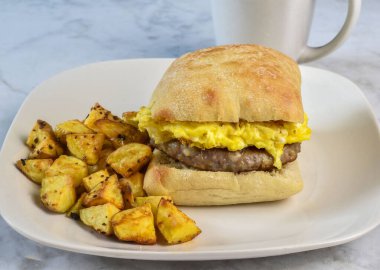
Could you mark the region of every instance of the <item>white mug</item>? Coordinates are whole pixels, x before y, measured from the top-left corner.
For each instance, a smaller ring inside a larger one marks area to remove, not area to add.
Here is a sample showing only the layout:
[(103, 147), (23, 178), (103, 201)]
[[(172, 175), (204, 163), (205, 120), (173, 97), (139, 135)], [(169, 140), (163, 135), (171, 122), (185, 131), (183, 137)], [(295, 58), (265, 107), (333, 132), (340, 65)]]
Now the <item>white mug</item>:
[(349, 4), (348, 13), (343, 27), (333, 40), (321, 47), (309, 47), (307, 43), (313, 15), (315, 0), (212, 0), (212, 9), (216, 41), (218, 45), (231, 44), (241, 44), (248, 43), (259, 44), (276, 49), (286, 54), (301, 63), (311, 61), (329, 54), (343, 43), (349, 35), (359, 16), (361, 3), (361, 0), (348, 0)]

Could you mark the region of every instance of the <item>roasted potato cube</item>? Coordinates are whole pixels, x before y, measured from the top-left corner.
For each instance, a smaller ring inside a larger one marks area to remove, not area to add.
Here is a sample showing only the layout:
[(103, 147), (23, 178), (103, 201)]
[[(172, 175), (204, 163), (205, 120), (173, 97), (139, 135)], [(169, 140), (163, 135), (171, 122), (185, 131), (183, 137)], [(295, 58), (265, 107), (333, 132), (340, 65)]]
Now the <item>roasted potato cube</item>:
[(63, 154), (63, 149), (60, 144), (56, 141), (54, 133), (51, 126), (46, 122), (42, 120), (37, 120), (34, 126), (27, 139), (26, 143), (32, 150), (29, 156), (29, 158), (47, 159), (51, 158), (55, 158), (62, 154)]
[(112, 138), (117, 138), (120, 134), (124, 134), (128, 128), (131, 128), (128, 125), (121, 122), (119, 122), (107, 119), (98, 119), (100, 120), (96, 120), (94, 124), (98, 128), (99, 132), (104, 134), (107, 138), (111, 139)]
[(75, 220), (79, 220), (80, 219), (79, 212), (83, 207), (82, 204), (84, 198), (87, 193), (82, 193), (79, 198), (76, 202), (70, 209), (66, 214), (66, 216), (71, 218)]
[(151, 158), (152, 152), (150, 147), (146, 145), (137, 143), (132, 143), (121, 147), (116, 150), (109, 155), (107, 159), (107, 163), (118, 173), (124, 177), (128, 177), (137, 172), (145, 165), (149, 162), (150, 158)]
[(52, 128), (50, 124), (49, 124), (45, 121), (41, 120), (37, 120), (33, 127), (31, 132), (30, 132), (28, 137), (26, 143), (31, 149), (34, 149), (40, 141), (44, 140), (48, 138), (54, 138), (54, 133)]
[(174, 244), (186, 242), (191, 240), (202, 232), (196, 225), (195, 222), (186, 215), (181, 211), (173, 204), (167, 200), (161, 198), (157, 211), (157, 215), (156, 224), (159, 230), (169, 244)]
[(41, 184), (40, 197), (42, 202), (45, 207), (54, 212), (60, 213), (64, 213), (74, 205), (76, 199), (76, 195), (75, 191), (74, 184), (72, 177), (68, 175), (59, 175), (57, 176), (47, 177), (43, 178)]
[(40, 143), (36, 144), (32, 151), (29, 155), (29, 158), (46, 159), (53, 158), (53, 159), (63, 154), (64, 151), (61, 145), (52, 137), (44, 137), (38, 142)]
[(100, 170), (84, 178), (83, 179), (82, 181), (85, 188), (88, 192), (90, 191), (97, 185), (101, 182), (105, 180), (106, 178), (110, 176), (107, 170)]
[(101, 133), (105, 134), (111, 141), (114, 147), (118, 148), (129, 143), (137, 142), (138, 143), (145, 143), (148, 141), (148, 137), (146, 133), (140, 132), (137, 128), (127, 124), (121, 122), (117, 122), (107, 119), (100, 119), (95, 122), (95, 125)]
[(80, 159), (84, 161), (89, 165), (93, 165), (97, 163), (101, 152), (105, 137), (104, 134), (68, 134), (66, 137), (67, 142), (67, 146), (71, 154)]
[(91, 129), (97, 132), (101, 132), (100, 131), (95, 124), (96, 121), (100, 119), (107, 119), (112, 120), (117, 122), (121, 122), (121, 120), (119, 117), (115, 116), (109, 111), (104, 108), (98, 103), (96, 103), (91, 109), (89, 114), (84, 121), (84, 124)]
[(66, 144), (66, 135), (69, 134), (89, 134), (94, 133), (94, 132), (80, 121), (78, 120), (70, 120), (64, 122), (57, 125), (55, 129), (55, 134), (59, 142)]
[(82, 183), (82, 179), (88, 175), (88, 171), (86, 163), (79, 159), (75, 157), (64, 155), (62, 155), (58, 158), (57, 158), (45, 173), (46, 177), (60, 175), (64, 174), (65, 175), (70, 175), (73, 179), (75, 188), (76, 187), (77, 187)]
[(102, 169), (107, 169), (105, 168), (110, 167), (107, 163), (107, 159), (110, 154), (115, 151), (115, 149), (107, 148), (103, 149), (102, 148), (98, 162), (98, 166)]
[(148, 203), (151, 205), (151, 209), (155, 219), (156, 221), (157, 215), (157, 209), (161, 199), (165, 199), (171, 202), (172, 202), (172, 199), (168, 196), (149, 196), (145, 197), (135, 197), (133, 206), (138, 207), (136, 206), (141, 206), (147, 203)]
[(18, 161), (17, 160), (16, 167), (21, 170), (20, 171), (24, 173), (28, 178), (36, 183), (40, 184), (42, 180), (45, 176), (45, 171), (50, 167), (54, 160), (50, 159), (22, 159)]
[(86, 207), (104, 204), (107, 203), (111, 203), (120, 209), (124, 209), (124, 203), (118, 179), (116, 173), (98, 184), (90, 191), (84, 199), (83, 203)]
[(124, 201), (124, 207), (126, 208), (130, 208), (134, 207), (134, 197), (132, 189), (131, 184), (130, 182), (124, 182), (122, 185), (120, 180), (119, 182), (121, 189), (122, 194)]
[(114, 232), (115, 236), (119, 239), (125, 241), (130, 241), (135, 242), (141, 244), (156, 244), (156, 236), (155, 231), (154, 220), (150, 205), (146, 204), (139, 207), (134, 208), (122, 211), (114, 215), (111, 222)]
[(134, 198), (135, 197), (141, 197), (145, 196), (145, 193), (143, 189), (143, 184), (144, 176), (142, 173), (138, 172), (128, 177), (120, 179), (120, 185), (123, 187), (127, 182), (129, 183), (133, 193)]
[(100, 153), (100, 155), (97, 164), (93, 165), (89, 165), (89, 173), (92, 173), (97, 172), (97, 171), (106, 169), (114, 171), (113, 170), (109, 165), (108, 165), (106, 161), (108, 157), (114, 150), (113, 148), (108, 148), (104, 149), (104, 147)]
[(110, 203), (105, 204), (82, 209), (79, 211), (80, 215), (80, 220), (86, 225), (93, 228), (96, 231), (105, 235), (112, 235), (113, 231), (111, 224), (111, 220), (114, 215), (120, 211), (117, 207)]
[(138, 126), (138, 121), (134, 120), (135, 116), (136, 118), (137, 112), (133, 111), (129, 111), (131, 112), (125, 112), (122, 114), (122, 118), (123, 122), (133, 126), (137, 128)]

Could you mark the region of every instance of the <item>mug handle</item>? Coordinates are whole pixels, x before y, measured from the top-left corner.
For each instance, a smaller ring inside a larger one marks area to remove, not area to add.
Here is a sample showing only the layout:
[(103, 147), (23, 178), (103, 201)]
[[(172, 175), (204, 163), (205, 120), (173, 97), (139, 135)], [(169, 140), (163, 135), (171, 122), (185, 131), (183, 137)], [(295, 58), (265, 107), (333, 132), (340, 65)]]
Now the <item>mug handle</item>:
[(303, 63), (311, 61), (322, 57), (330, 53), (339, 47), (348, 37), (350, 33), (357, 21), (359, 17), (361, 5), (361, 0), (349, 0), (349, 5), (346, 19), (342, 28), (338, 34), (328, 43), (322, 46), (318, 47), (311, 47), (306, 45), (301, 54), (298, 60), (299, 63)]

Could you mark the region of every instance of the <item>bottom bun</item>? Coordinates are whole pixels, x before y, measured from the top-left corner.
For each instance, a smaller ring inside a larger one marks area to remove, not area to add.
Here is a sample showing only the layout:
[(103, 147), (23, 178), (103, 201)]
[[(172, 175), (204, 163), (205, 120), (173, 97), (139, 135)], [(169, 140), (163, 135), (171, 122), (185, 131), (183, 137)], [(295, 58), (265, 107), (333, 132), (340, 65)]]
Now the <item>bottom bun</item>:
[(270, 201), (281, 200), (289, 197), (302, 190), (303, 183), (298, 165), (296, 161), (284, 165), (282, 169), (269, 172), (263, 171), (256, 171), (240, 173), (202, 171), (189, 168), (175, 161), (160, 151), (156, 149), (147, 170), (144, 180), (144, 188), (148, 195), (166, 195), (171, 197), (176, 205), (198, 206), (215, 205), (226, 205)]

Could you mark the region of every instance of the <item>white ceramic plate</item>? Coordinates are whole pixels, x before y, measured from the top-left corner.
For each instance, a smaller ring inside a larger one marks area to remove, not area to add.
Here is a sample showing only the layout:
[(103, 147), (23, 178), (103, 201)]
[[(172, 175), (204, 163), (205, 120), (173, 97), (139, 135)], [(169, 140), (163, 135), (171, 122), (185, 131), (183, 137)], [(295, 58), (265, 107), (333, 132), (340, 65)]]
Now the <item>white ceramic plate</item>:
[(244, 258), (284, 254), (342, 244), (363, 235), (378, 225), (380, 221), (380, 168), (379, 164), (380, 146), (379, 133), (373, 113), (360, 90), (348, 80), (331, 72), (309, 67), (302, 67), (304, 107), (308, 114), (313, 131), (312, 140), (304, 143), (299, 158), (305, 184), (304, 190), (296, 196), (280, 202), (218, 207), (185, 208), (185, 212), (196, 220), (203, 232), (194, 241), (174, 246), (144, 246), (120, 242), (97, 234), (62, 215), (48, 213), (42, 208), (38, 198), (38, 186), (27, 180), (14, 166), (15, 161), (26, 156), (28, 151), (23, 142), (36, 119), (43, 119), (54, 125), (68, 119), (84, 118), (93, 104), (98, 101), (119, 116), (123, 111), (136, 110), (142, 105), (147, 104), (151, 93), (161, 76), (172, 60), (168, 59), (142, 59), (96, 63), (64, 72), (50, 79), (39, 86), (29, 95), (15, 118), (6, 138), (0, 156), (0, 210), (3, 217), (16, 231), (31, 239), (48, 246), (83, 253), (114, 257), (154, 260), (198, 260)]

